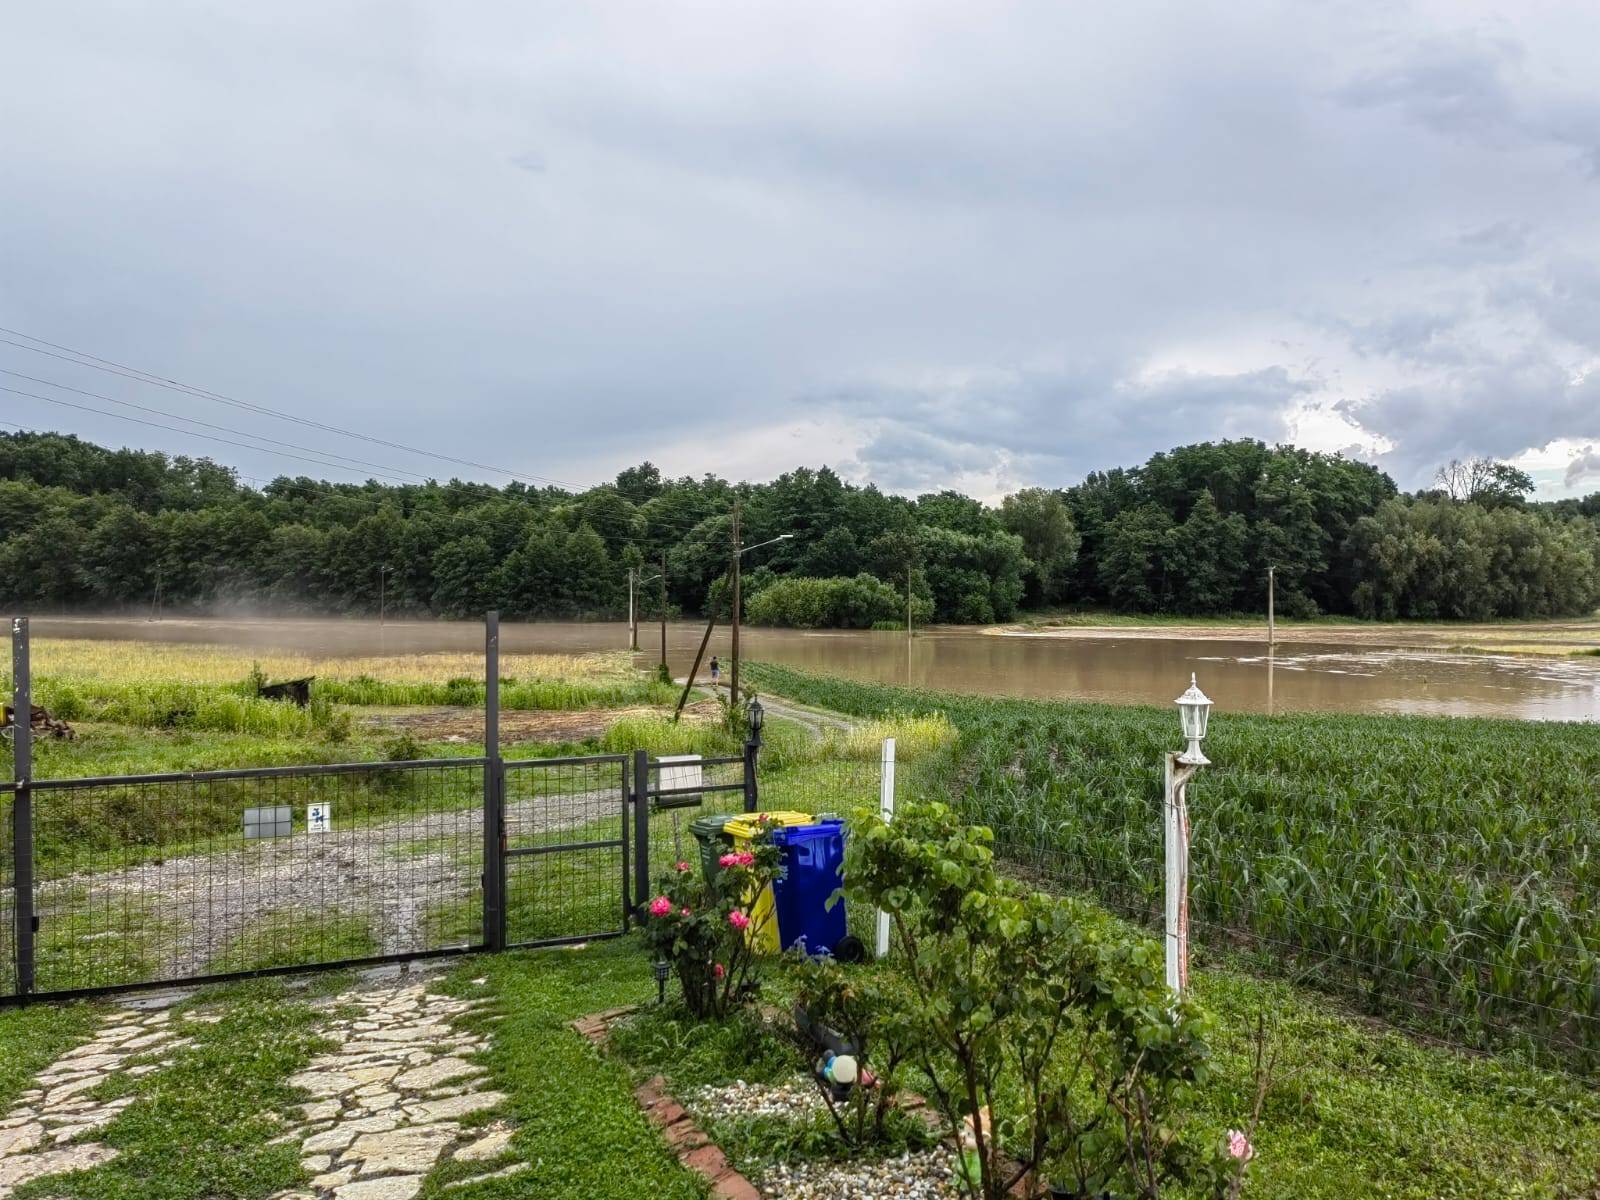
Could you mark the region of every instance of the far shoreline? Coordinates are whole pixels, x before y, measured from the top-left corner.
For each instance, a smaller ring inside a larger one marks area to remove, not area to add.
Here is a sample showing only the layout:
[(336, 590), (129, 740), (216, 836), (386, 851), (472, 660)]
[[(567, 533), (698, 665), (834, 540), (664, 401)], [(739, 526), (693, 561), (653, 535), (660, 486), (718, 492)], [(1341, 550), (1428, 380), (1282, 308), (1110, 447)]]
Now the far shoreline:
[[(1461, 622), (1363, 621), (1351, 618), (1278, 619), (1274, 638), (1278, 644), (1331, 644), (1423, 648), (1460, 653), (1515, 654), (1567, 657), (1600, 651), (1600, 616), (1522, 621)], [(1065, 614), (985, 626), (981, 632), (991, 636), (1080, 640), (1131, 639), (1162, 640), (1269, 641), (1266, 618), (1206, 618), (1092, 614)]]

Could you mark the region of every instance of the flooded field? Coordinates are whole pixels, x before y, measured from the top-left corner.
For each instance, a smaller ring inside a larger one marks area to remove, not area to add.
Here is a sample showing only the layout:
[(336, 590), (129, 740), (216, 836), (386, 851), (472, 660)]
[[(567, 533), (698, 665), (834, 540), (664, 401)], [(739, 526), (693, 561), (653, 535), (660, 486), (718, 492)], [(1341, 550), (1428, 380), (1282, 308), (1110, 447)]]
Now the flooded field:
[[(1263, 639), (1147, 628), (1085, 630), (1081, 634), (999, 633), (970, 628), (932, 628), (910, 639), (895, 633), (745, 629), (744, 656), (852, 678), (955, 691), (1124, 703), (1170, 703), (1194, 672), (1222, 711), (1325, 711), (1509, 717), (1536, 720), (1600, 720), (1600, 659), (1460, 652), (1432, 644), (1374, 644), (1360, 627), (1329, 626), (1314, 632), (1303, 627), (1269, 654)], [(484, 632), (476, 623), (271, 619), (260, 620), (35, 618), (34, 636), (223, 644), (246, 650), (288, 650), (316, 656), (478, 652)], [(621, 623), (503, 624), (501, 652), (573, 653), (626, 648), (628, 633)], [(673, 623), (668, 625), (666, 657), (674, 673), (686, 673), (704, 630), (701, 624)], [(648, 666), (660, 656), (660, 626), (641, 626), (639, 663)], [(708, 653), (727, 655), (727, 632), (719, 627)]]

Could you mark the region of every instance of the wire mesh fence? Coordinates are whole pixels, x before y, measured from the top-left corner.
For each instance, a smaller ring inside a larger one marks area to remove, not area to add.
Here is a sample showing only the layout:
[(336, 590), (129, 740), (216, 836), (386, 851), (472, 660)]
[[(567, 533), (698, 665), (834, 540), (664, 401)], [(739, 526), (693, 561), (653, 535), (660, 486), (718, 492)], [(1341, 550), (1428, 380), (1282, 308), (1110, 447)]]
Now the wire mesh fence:
[(505, 762), (504, 824), (506, 943), (512, 945), (579, 939), (617, 932), (625, 924), (627, 907), (629, 772), (625, 755)]
[[(46, 781), (31, 785), (35, 991), (50, 994), (433, 951), (476, 944), (482, 923), (464, 919), (481, 900), (483, 763), (472, 759)], [(8, 990), (16, 988), (17, 955), (8, 955)], [(10, 845), (9, 867), (30, 848)]]

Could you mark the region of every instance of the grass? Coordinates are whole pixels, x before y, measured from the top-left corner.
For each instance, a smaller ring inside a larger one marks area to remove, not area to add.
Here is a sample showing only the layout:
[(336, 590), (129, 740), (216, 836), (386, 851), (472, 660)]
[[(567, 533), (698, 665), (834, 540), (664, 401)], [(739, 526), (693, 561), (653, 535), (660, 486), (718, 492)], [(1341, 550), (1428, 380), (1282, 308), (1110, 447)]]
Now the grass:
[[(320, 680), (353, 680), (365, 678), (388, 682), (445, 684), (459, 677), (481, 682), (484, 667), (481, 653), (435, 653), (356, 657), (322, 657), (247, 650), (229, 646), (126, 640), (35, 638), (30, 649), (34, 673), (101, 679), (112, 682), (163, 682), (181, 680), (197, 683), (236, 684), (256, 667), (273, 681), (315, 676)], [(571, 682), (623, 682), (638, 677), (628, 651), (574, 655), (502, 653), (500, 663), (503, 675)], [(0, 646), (0, 665), (7, 680), (10, 676), (10, 645)]]
[[(322, 660), (284, 654), (254, 658), (225, 647), (41, 638), (32, 649), (35, 701), (66, 721), (100, 721), (132, 726), (302, 736), (337, 723), (336, 706), (483, 706), (485, 690), (481, 658), (456, 653)], [(501, 661), (501, 707), (508, 711), (567, 711), (673, 702), (677, 690), (633, 669), (628, 653), (581, 655), (506, 655)], [(254, 694), (258, 681), (313, 676), (311, 708), (260, 699)], [(9, 681), (9, 661), (0, 665)]]
[(100, 1020), (101, 1008), (89, 1003), (76, 1003), (0, 1009), (0, 1113), (8, 1113), (17, 1096), (31, 1086), (32, 1078), (62, 1054), (88, 1039)]
[(381, 950), (365, 915), (344, 913), (300, 913), (284, 911), (265, 914), (228, 941), (205, 965), (205, 973), (221, 974), (354, 960), (377, 955)]
[(39, 1179), (16, 1190), (19, 1200), (65, 1196), (77, 1200), (204, 1200), (211, 1197), (260, 1198), (296, 1184), (303, 1178), (296, 1144), (268, 1144), (283, 1128), (275, 1114), (298, 1097), (285, 1081), (324, 1045), (316, 1033), (316, 1011), (302, 998), (290, 998), (277, 983), (265, 981), (210, 991), (194, 1003), (218, 1006), (221, 1021), (193, 1026), (194, 1044), (176, 1052), (160, 1070), (137, 1079), (113, 1075), (96, 1090), (103, 1097), (130, 1095), (135, 1099), (96, 1138), (122, 1152), (117, 1159), (95, 1169)]
[[(1208, 1139), (1241, 1122), (1249, 1108), (1251, 1029), (1262, 1010), (1274, 1021), (1281, 1062), (1256, 1141), (1260, 1153), (1246, 1195), (1261, 1200), (1480, 1200), (1484, 1197), (1579, 1200), (1600, 1182), (1600, 1098), (1579, 1079), (1426, 1044), (1346, 1014), (1329, 1000), (1256, 977), (1222, 959), (1195, 971), (1196, 994), (1217, 1019), (1213, 1075), (1194, 1095), (1192, 1136)], [(737, 1020), (723, 1027), (688, 1023), (671, 1007), (618, 1029), (612, 1054), (597, 1054), (564, 1026), (582, 1012), (653, 999), (653, 985), (642, 949), (629, 939), (572, 951), (547, 951), (473, 960), (453, 973), (463, 995), (472, 976), (485, 976), (505, 1020), (496, 1027), (495, 1084), (512, 1095), (512, 1109), (525, 1123), (513, 1145), (526, 1156), (541, 1155), (541, 1178), (506, 1196), (643, 1196), (658, 1180), (659, 1150), (640, 1131), (625, 1088), (632, 1079), (660, 1070), (682, 1089), (735, 1079), (774, 1081), (793, 1073), (795, 1059), (786, 1047)], [(757, 1145), (776, 1131), (717, 1129), (729, 1148), (770, 1162), (784, 1147)], [(780, 970), (767, 981), (766, 1000), (782, 1005), (792, 989)], [(629, 1184), (617, 1162), (637, 1153), (646, 1179)]]
[[(1192, 786), (1191, 910), (1199, 933), (1256, 947), (1263, 961), (1359, 999), (1370, 1009), (1476, 1045), (1514, 1044), (1586, 1067), (1600, 1060), (1600, 862), (1600, 809), (1592, 783), (1600, 774), (1600, 726), (1485, 720), (1317, 715), (1277, 717), (1224, 715), (1214, 718), (1206, 750), (1215, 763)], [(944, 695), (814, 676), (771, 666), (751, 667), (750, 675), (763, 689), (863, 716), (888, 711), (944, 714), (961, 731), (956, 743), (909, 773), (914, 789), (948, 799), (969, 819), (993, 827), (1001, 856), (1058, 886), (1091, 893), (1124, 914), (1149, 920), (1160, 910), (1162, 870), (1159, 763), (1178, 738), (1174, 715), (1156, 709)]]
[[(533, 1166), (511, 1178), (449, 1193), (477, 1200), (497, 1200), (536, 1196), (543, 1200), (701, 1200), (705, 1189), (697, 1178), (681, 1168), (639, 1110), (631, 1095), (629, 1074), (619, 1062), (603, 1056), (568, 1027), (574, 1018), (600, 1009), (644, 1000), (654, 989), (642, 956), (632, 943), (614, 943), (583, 950), (509, 954), (475, 959), (454, 970), (445, 989), (461, 996), (489, 993), (494, 997), (494, 1043), (484, 1056), (495, 1087), (511, 1096), (506, 1109), (519, 1125), (511, 1148)], [(449, 1179), (442, 1169), (430, 1181), (430, 1191)], [(460, 1023), (471, 1028), (475, 1018), (467, 1017)], [(487, 979), (481, 989), (472, 979)]]

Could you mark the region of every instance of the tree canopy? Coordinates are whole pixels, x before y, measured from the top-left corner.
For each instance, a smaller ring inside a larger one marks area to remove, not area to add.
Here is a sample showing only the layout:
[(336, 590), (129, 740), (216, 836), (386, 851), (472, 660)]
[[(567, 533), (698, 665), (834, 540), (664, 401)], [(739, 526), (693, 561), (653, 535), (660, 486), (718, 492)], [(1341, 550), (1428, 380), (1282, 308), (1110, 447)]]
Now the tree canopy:
[[(0, 601), (13, 608), (202, 609), (270, 605), (289, 612), (376, 612), (468, 617), (494, 606), (512, 618), (617, 617), (626, 612), (628, 568), (650, 575), (665, 558), (668, 605), (677, 612), (727, 608), (733, 504), (739, 503), (745, 545), (793, 535), (744, 556), (746, 616), (775, 623), (861, 625), (904, 620), (908, 589), (914, 620), (981, 623), (1012, 620), (1021, 608), (1062, 605), (1178, 613), (1261, 611), (1267, 567), (1276, 567), (1280, 608), (1287, 613), (1411, 617), (1529, 616), (1590, 611), (1600, 600), (1600, 496), (1546, 505), (1529, 502), (1526, 476), (1501, 463), (1455, 464), (1441, 472), (1442, 490), (1404, 497), (1382, 471), (1343, 457), (1244, 440), (1190, 445), (1155, 455), (1142, 466), (1095, 472), (1071, 488), (1025, 488), (993, 506), (949, 490), (909, 499), (847, 482), (829, 468), (798, 468), (764, 484), (667, 477), (646, 462), (586, 491), (448, 480), (406, 485), (335, 483), (287, 475), (255, 489), (214, 461), (100, 447), (65, 434), (0, 433)], [(647, 614), (658, 608), (659, 583), (639, 592)]]

